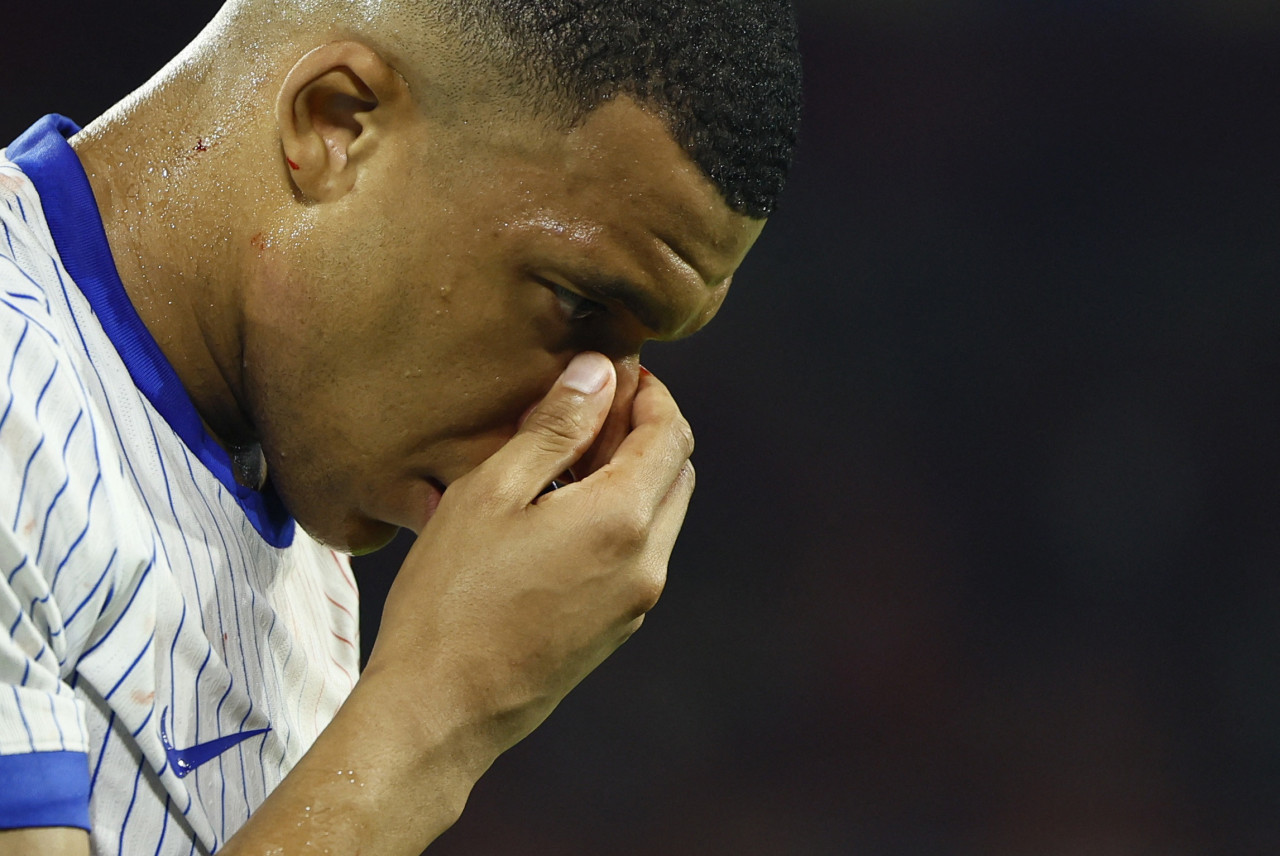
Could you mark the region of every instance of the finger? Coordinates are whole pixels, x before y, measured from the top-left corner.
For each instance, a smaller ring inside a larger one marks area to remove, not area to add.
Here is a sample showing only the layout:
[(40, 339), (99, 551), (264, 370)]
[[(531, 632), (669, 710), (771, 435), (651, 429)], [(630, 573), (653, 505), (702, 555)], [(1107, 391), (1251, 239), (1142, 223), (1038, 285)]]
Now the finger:
[(655, 511), (649, 533), (647, 566), (651, 584), (660, 592), (665, 585), (668, 564), (678, 535), (683, 525), (695, 485), (695, 474), (693, 464), (687, 461)]
[(632, 406), (636, 392), (641, 369), (635, 356), (616, 362), (617, 385), (612, 404), (603, 426), (595, 440), (583, 455), (575, 467), (575, 476), (583, 478), (598, 469), (609, 461), (622, 441), (632, 428)]
[(465, 479), (491, 498), (521, 506), (527, 505), (554, 479), (570, 467), (593, 441), (607, 415), (616, 385), (616, 374), (612, 363), (600, 353), (585, 352), (575, 356), (543, 399), (528, 416), (511, 440), (479, 466)]
[(672, 544), (682, 525), (695, 488), (696, 478), (695, 469), (692, 461), (687, 461), (683, 466), (667, 492), (659, 503), (654, 515), (653, 530), (660, 533), (668, 533)]
[(693, 464), (686, 463), (645, 527), (643, 545), (634, 565), (636, 575), (631, 580), (634, 599), (626, 615), (630, 617), (641, 616), (655, 607), (666, 586), (670, 558), (685, 517), (694, 484)]
[(622, 478), (631, 485), (630, 496), (637, 507), (647, 513), (652, 512), (668, 493), (691, 456), (694, 446), (692, 430), (665, 386), (652, 375), (642, 374), (632, 408), (632, 430), (623, 440), (609, 462), (595, 475), (584, 480), (584, 484), (602, 484), (615, 478)]

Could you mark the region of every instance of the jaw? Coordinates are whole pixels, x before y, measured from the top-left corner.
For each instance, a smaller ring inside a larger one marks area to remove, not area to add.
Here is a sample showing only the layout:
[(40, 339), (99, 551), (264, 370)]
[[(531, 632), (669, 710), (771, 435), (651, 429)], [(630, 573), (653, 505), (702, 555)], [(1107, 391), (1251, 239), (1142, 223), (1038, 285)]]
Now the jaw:
[(376, 532), (360, 533), (359, 540), (345, 547), (344, 551), (353, 556), (363, 556), (380, 550), (390, 544), (401, 529), (398, 527), (387, 527)]
[[(356, 555), (373, 552), (387, 545), (402, 528), (420, 534), (434, 514), (443, 496), (445, 486), (437, 479), (407, 472), (363, 472), (357, 480), (350, 469), (321, 470), (309, 467), (300, 472), (277, 466), (271, 472), (271, 480), (281, 500), (300, 526), (315, 540), (331, 548)], [(302, 454), (273, 455), (268, 451), (268, 457), (286, 460), (304, 458)]]
[(305, 530), (310, 537), (327, 547), (353, 555), (363, 555), (377, 551), (391, 542), (402, 527), (394, 524), (365, 517), (353, 512), (336, 519), (318, 519), (306, 514), (306, 510), (295, 514), (296, 523)]

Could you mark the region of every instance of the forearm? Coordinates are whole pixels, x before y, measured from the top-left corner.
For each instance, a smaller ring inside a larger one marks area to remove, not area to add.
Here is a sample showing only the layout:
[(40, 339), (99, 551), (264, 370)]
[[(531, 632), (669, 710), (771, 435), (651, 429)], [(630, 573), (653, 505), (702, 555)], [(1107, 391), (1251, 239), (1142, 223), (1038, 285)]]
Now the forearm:
[(304, 854), (361, 854), (367, 856), (416, 856), (457, 820), (474, 783), (496, 757), (459, 716), (424, 708), (391, 685), (381, 686), (376, 676), (366, 675), (314, 745), (242, 828), (218, 851), (223, 856), (292, 856)]
[(0, 830), (0, 856), (29, 856), (34, 853), (43, 856), (89, 856), (89, 841), (87, 833), (83, 829), (64, 827), (52, 827), (5, 830)]

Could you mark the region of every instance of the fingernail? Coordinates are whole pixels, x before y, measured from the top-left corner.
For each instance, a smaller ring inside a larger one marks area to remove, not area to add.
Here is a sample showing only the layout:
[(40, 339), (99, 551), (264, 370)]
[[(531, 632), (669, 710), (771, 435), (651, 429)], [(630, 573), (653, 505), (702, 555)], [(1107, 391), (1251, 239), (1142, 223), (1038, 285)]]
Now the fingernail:
[(561, 375), (561, 382), (567, 387), (583, 394), (593, 394), (599, 391), (607, 382), (610, 364), (606, 358), (599, 354), (591, 353), (581, 353), (574, 357)]

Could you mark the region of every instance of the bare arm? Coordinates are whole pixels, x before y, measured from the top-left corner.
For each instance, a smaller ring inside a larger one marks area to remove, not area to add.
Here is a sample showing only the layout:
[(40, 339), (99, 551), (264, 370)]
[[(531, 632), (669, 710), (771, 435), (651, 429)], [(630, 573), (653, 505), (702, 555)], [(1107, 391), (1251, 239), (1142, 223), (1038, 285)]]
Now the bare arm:
[(89, 841), (87, 833), (83, 829), (64, 827), (44, 828), (6, 830), (0, 831), (0, 856), (29, 856), (34, 853), (43, 856), (89, 856)]

